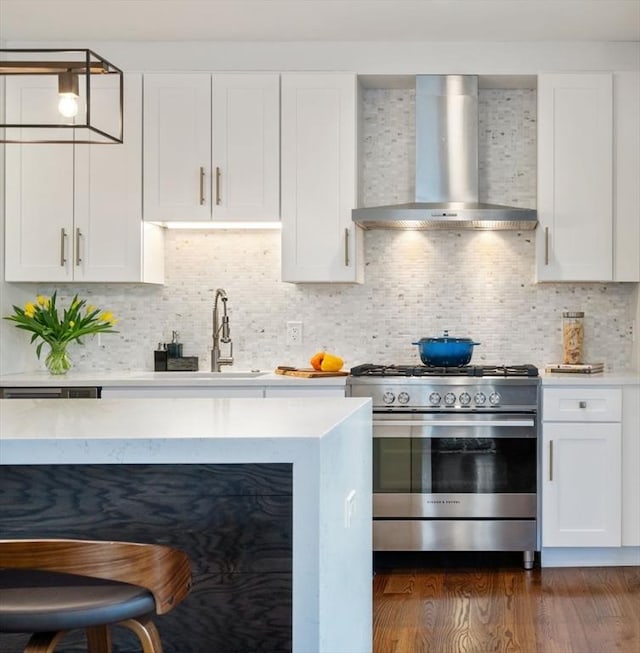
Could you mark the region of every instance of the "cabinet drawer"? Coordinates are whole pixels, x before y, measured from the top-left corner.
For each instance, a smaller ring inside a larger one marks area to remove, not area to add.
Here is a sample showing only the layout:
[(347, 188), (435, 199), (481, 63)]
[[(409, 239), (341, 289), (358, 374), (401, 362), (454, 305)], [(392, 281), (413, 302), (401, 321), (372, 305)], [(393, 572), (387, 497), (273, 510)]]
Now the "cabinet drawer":
[(544, 421), (612, 422), (621, 422), (621, 411), (622, 407), (621, 392), (620, 388), (554, 388), (552, 389), (543, 389), (543, 408), (542, 412)]

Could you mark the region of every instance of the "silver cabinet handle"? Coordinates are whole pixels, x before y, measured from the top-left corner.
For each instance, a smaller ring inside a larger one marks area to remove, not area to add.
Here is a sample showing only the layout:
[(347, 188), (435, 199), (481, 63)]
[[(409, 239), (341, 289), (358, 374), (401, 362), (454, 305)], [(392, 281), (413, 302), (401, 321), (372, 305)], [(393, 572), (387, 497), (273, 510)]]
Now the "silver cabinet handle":
[(200, 168), (199, 183), (199, 189), (200, 197), (199, 199), (200, 205), (204, 205), (206, 200), (205, 199), (204, 187), (205, 185), (205, 169), (202, 165)]
[(549, 228), (545, 226), (545, 233), (544, 231), (545, 237), (545, 265), (549, 265)]
[(221, 171), (219, 167), (216, 167), (216, 205), (221, 205), (220, 189), (220, 185)]
[(82, 236), (80, 228), (76, 228), (75, 249), (75, 262), (76, 266), (79, 266), (82, 260), (80, 254), (80, 241)]
[(345, 227), (345, 252), (344, 250), (345, 256), (345, 266), (348, 267), (350, 263), (349, 256), (349, 229)]
[(549, 445), (549, 481), (553, 482), (553, 440), (550, 440)]
[(579, 401), (579, 408), (583, 409), (587, 408), (587, 402), (583, 400), (581, 401)]
[(66, 260), (65, 254), (66, 244), (66, 239), (67, 235), (65, 229), (61, 227), (60, 238), (60, 267), (64, 267)]

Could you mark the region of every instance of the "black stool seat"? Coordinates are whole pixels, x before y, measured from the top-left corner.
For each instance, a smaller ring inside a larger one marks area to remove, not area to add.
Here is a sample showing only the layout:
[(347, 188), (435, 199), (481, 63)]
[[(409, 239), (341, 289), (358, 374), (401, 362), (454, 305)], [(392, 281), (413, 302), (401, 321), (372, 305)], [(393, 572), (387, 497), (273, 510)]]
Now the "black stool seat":
[(97, 579), (69, 574), (27, 569), (0, 569), (0, 633), (49, 632), (82, 628), (105, 624), (111, 624), (155, 613), (155, 601), (151, 592), (141, 587), (121, 582)]

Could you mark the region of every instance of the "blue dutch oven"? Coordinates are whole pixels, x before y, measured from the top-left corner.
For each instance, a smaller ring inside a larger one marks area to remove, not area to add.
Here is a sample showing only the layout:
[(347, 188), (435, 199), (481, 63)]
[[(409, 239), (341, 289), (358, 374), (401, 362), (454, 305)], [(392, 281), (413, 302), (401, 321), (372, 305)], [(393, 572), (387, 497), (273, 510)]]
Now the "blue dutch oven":
[(473, 352), (473, 347), (480, 344), (469, 338), (450, 337), (447, 330), (442, 337), (436, 337), (422, 338), (417, 342), (411, 343), (418, 346), (421, 360), (426, 366), (433, 366), (452, 367), (466, 365), (470, 362)]

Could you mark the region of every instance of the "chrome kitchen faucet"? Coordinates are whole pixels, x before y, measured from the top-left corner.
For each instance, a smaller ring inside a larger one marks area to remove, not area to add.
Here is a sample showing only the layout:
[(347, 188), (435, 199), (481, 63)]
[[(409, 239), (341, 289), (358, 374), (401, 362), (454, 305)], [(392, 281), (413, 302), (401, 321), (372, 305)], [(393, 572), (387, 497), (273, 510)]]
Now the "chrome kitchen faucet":
[[(225, 289), (217, 288), (215, 294), (212, 323), (213, 321), (213, 346), (211, 354), (211, 372), (221, 372), (221, 365), (233, 365), (233, 344), (230, 335), (229, 319), (227, 313), (227, 304), (228, 298)], [(229, 357), (221, 357), (220, 343), (229, 344)], [(220, 321), (218, 303), (219, 298), (222, 302), (223, 314)]]

